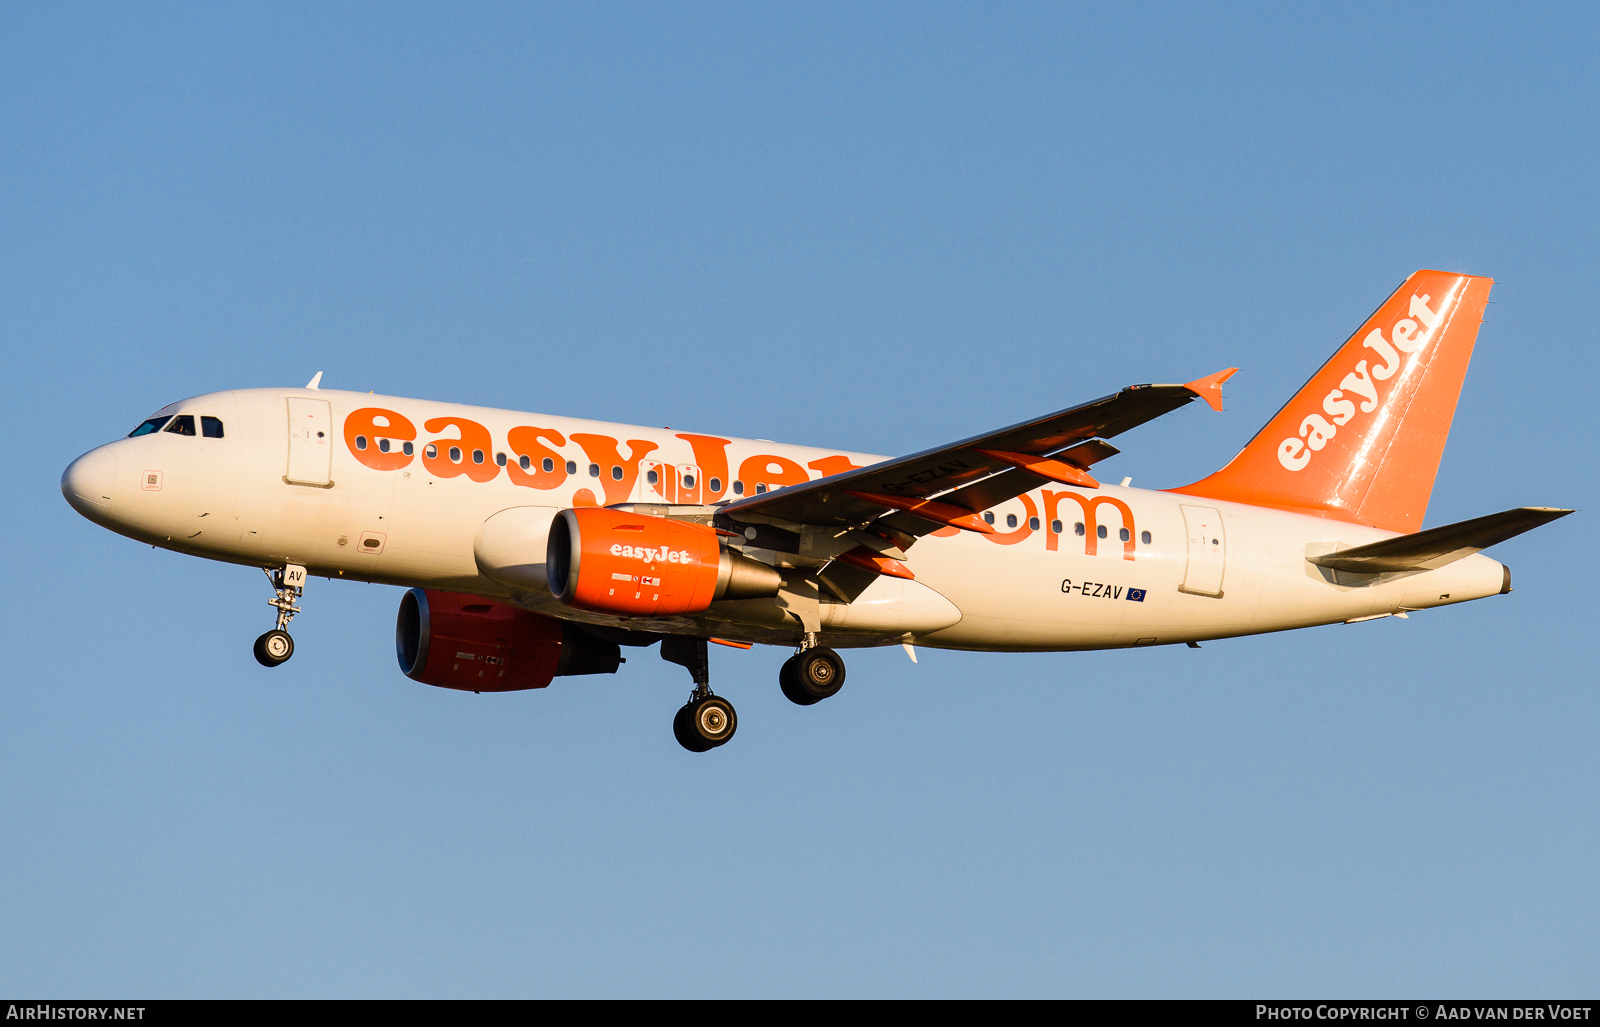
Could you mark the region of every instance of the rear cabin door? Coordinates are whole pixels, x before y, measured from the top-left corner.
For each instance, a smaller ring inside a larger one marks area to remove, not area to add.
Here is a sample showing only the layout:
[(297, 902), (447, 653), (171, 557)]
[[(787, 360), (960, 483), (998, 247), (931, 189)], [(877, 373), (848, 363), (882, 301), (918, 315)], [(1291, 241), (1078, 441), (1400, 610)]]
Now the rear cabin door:
[(289, 397), (288, 402), (288, 467), (285, 479), (288, 483), (324, 487), (331, 485), (332, 428), (330, 402), (325, 400), (296, 397)]
[(1212, 508), (1181, 505), (1187, 533), (1187, 561), (1185, 575), (1180, 591), (1210, 597), (1221, 597), (1225, 562), (1225, 536), (1220, 512)]

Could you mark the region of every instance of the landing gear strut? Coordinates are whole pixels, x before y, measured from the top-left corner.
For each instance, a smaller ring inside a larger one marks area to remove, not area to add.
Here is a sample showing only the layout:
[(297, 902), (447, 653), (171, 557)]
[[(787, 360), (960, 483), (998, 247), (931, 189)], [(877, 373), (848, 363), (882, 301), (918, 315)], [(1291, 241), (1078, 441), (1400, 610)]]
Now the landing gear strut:
[(798, 651), (781, 668), (779, 678), (780, 686), (785, 696), (798, 705), (812, 705), (837, 693), (844, 683), (846, 672), (844, 661), (834, 650), (818, 646), (815, 633), (808, 632)]
[(737, 728), (737, 715), (731, 703), (712, 693), (709, 684), (709, 664), (706, 639), (669, 635), (661, 640), (662, 659), (684, 666), (690, 673), (695, 685), (688, 702), (678, 710), (673, 722), (674, 735), (683, 747), (692, 752), (704, 752), (724, 744), (732, 738)]
[(288, 624), (300, 610), (295, 604), (303, 593), (307, 570), (302, 566), (290, 564), (280, 569), (263, 569), (271, 582), (276, 596), (268, 604), (278, 609), (276, 628), (260, 636), (255, 642), (253, 652), (258, 662), (265, 667), (276, 667), (290, 659), (294, 651), (294, 642), (287, 630)]

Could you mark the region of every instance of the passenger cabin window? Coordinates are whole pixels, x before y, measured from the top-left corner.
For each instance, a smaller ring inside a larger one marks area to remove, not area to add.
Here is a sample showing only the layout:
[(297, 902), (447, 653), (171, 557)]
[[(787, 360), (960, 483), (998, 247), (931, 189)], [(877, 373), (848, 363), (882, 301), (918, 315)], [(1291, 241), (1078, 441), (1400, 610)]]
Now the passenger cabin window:
[(166, 416), (150, 418), (143, 422), (128, 434), (129, 438), (142, 436), (159, 431), (166, 423), (170, 419), (170, 415)]
[(1119, 530), (1119, 539), (1124, 542), (1130, 541), (1130, 531), (1125, 527), (1120, 529)]
[(656, 485), (659, 480), (659, 473), (653, 469), (647, 472), (647, 482), (651, 485)]
[(1013, 514), (1008, 514), (1006, 518), (1007, 528), (1016, 528), (1018, 523), (1017, 515)]
[(1084, 536), (1086, 533), (1085, 523), (1081, 522), (1075, 522), (1074, 527), (1075, 535), (1080, 536)]
[(744, 495), (744, 483), (740, 480), (735, 480), (732, 484), (732, 490), (735, 495)]
[(414, 451), (413, 442), (407, 441), (402, 443), (402, 450), (404, 455), (409, 456), (413, 455)]
[(1040, 526), (1040, 519), (1037, 517), (1030, 517), (1028, 522), (1030, 530), (1038, 530)]
[(993, 525), (995, 520), (994, 513), (991, 511), (985, 511), (982, 516), (982, 518), (988, 525)]
[(1152, 537), (1150, 531), (1143, 531), (1141, 534), (1141, 540), (1143, 544), (1149, 545), (1152, 541)]
[(213, 438), (224, 438), (223, 422), (218, 418), (210, 416), (201, 416), (202, 437)]
[(1105, 539), (1108, 533), (1106, 525), (1099, 525), (1097, 528), (1097, 536), (1101, 539)]
[(592, 463), (588, 467), (588, 473), (591, 478), (598, 478), (600, 475), (600, 468), (598, 464)]
[(693, 475), (687, 474), (683, 476), (683, 487), (687, 489), (692, 489), (695, 485), (695, 479)]
[[(541, 461), (541, 468), (544, 473), (553, 473), (554, 469), (554, 462), (552, 458), (546, 457)], [(523, 457), (524, 467), (528, 466), (527, 465), (528, 458)]]
[(508, 461), (507, 455), (502, 452), (496, 452), (496, 461), (497, 465), (503, 467), (507, 465)]
[(714, 493), (720, 493), (722, 490), (720, 478), (712, 477), (709, 482), (710, 490)]
[(1064, 527), (1062, 521), (1058, 519), (1052, 519), (1050, 529), (1053, 533), (1058, 535), (1062, 533)]
[(575, 461), (567, 461), (565, 467), (567, 475), (573, 475), (577, 473), (577, 465)]
[(164, 430), (171, 433), (192, 437), (196, 435), (194, 415), (179, 415), (173, 418), (171, 422)]
[(611, 476), (614, 480), (619, 481), (623, 480), (624, 474), (623, 468), (619, 465), (614, 465), (611, 469)]
[(380, 452), (387, 453), (390, 451), (390, 440), (386, 438), (383, 438), (378, 440), (378, 448)]

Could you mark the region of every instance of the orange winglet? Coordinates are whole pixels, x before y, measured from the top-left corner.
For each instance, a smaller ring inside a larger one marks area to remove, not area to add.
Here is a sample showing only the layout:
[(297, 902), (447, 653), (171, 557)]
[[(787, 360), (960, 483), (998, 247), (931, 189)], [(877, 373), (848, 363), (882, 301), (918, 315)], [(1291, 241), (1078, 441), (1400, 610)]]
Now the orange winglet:
[(837, 559), (862, 569), (907, 580), (915, 580), (912, 572), (900, 561), (874, 553), (863, 546), (840, 555)]
[(1204, 400), (1216, 411), (1221, 412), (1223, 408), (1221, 385), (1238, 372), (1239, 368), (1229, 368), (1188, 383), (1184, 386)]
[(752, 644), (721, 639), (720, 638), (710, 637), (708, 641), (725, 646), (744, 650), (748, 650), (752, 648)]
[(1093, 489), (1099, 489), (1099, 483), (1082, 468), (1074, 464), (1046, 457), (1002, 451), (978, 450), (984, 455), (1035, 475), (1069, 485)]
[(931, 501), (845, 490), (848, 494), (871, 503), (908, 512), (929, 521), (983, 534), (995, 534), (994, 530), (975, 513), (953, 505)]

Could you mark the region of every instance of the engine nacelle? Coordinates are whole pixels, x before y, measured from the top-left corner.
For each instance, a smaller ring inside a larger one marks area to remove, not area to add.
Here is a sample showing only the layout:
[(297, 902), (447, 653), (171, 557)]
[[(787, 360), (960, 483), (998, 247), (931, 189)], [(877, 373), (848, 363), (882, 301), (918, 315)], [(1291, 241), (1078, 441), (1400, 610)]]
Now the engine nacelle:
[(562, 603), (585, 610), (634, 616), (666, 616), (704, 611), (715, 600), (775, 597), (784, 582), (776, 569), (727, 548), (712, 527), (655, 516), (605, 508), (564, 509), (550, 525), (546, 563), (550, 590)]
[(507, 691), (546, 687), (557, 676), (615, 672), (621, 662), (619, 645), (590, 636), (575, 625), (468, 594), (413, 588), (402, 597), (396, 625), (396, 648), (401, 669), (409, 678), (432, 685), (470, 691)]

